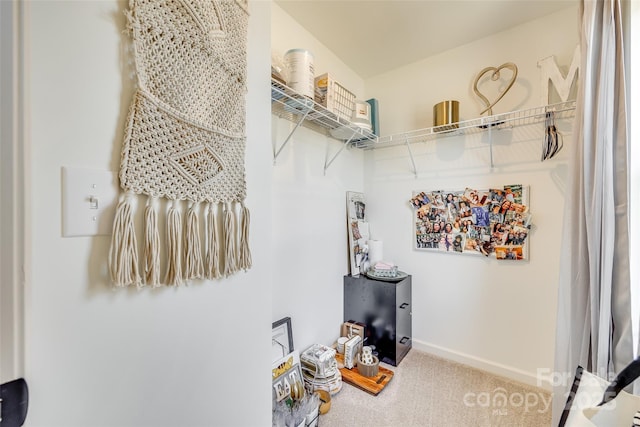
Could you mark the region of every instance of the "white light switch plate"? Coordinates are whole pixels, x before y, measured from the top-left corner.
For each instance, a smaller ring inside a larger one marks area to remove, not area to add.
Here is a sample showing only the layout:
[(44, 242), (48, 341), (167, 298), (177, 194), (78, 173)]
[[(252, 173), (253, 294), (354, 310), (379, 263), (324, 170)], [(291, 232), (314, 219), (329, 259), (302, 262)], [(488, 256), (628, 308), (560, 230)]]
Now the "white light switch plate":
[(62, 233), (63, 237), (111, 235), (113, 222), (119, 193), (117, 176), (115, 172), (109, 171), (80, 168), (62, 167)]

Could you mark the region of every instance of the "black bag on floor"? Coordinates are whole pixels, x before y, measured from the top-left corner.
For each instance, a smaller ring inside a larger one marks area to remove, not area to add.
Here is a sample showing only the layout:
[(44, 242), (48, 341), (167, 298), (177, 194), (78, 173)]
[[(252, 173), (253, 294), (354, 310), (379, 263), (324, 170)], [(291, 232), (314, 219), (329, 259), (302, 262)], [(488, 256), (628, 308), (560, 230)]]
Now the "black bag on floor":
[(632, 362), (619, 373), (614, 380), (610, 382), (578, 366), (573, 385), (568, 397), (566, 405), (559, 423), (559, 427), (640, 427), (640, 397), (622, 390), (634, 382), (640, 375), (640, 357)]
[(0, 385), (0, 427), (18, 427), (23, 425), (26, 418), (28, 407), (28, 387), (26, 381), (21, 378)]

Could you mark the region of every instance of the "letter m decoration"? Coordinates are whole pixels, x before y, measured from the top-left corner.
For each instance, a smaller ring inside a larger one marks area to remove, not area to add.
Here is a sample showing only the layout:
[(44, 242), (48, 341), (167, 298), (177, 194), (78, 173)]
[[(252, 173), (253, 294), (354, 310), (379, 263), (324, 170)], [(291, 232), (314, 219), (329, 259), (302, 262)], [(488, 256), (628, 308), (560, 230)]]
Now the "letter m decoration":
[(541, 71), (541, 83), (542, 91), (541, 96), (542, 104), (545, 105), (551, 102), (549, 92), (550, 82), (555, 88), (562, 102), (567, 101), (570, 95), (573, 84), (577, 79), (578, 72), (580, 67), (581, 54), (579, 45), (575, 48), (572, 61), (568, 72), (565, 77), (560, 71), (553, 55), (539, 60), (537, 64)]

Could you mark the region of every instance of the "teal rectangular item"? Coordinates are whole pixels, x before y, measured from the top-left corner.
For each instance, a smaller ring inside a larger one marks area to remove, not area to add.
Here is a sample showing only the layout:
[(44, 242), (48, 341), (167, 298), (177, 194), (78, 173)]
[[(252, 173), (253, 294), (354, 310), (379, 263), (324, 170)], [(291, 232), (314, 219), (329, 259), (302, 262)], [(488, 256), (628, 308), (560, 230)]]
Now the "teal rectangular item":
[(379, 136), (379, 126), (378, 99), (373, 98), (365, 101), (370, 104), (371, 119), (372, 129), (372, 133), (377, 136)]
[[(372, 98), (366, 101), (370, 106), (371, 131), (371, 134), (375, 136), (379, 136), (379, 122), (378, 103), (377, 99)], [(371, 138), (359, 138), (352, 140), (352, 143), (365, 142), (369, 141)]]

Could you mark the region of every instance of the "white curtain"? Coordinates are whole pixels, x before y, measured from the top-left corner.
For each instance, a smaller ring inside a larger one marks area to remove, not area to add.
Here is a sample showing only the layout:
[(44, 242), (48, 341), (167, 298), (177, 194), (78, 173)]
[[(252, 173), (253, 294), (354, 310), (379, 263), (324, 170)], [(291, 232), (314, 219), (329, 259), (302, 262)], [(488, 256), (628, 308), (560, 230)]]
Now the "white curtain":
[(604, 378), (618, 372), (633, 359), (629, 267), (629, 176), (629, 150), (626, 114), (625, 74), (620, 0), (606, 0), (594, 1), (582, 0), (580, 7), (581, 65), (579, 73), (579, 85), (571, 151), (565, 210), (563, 243), (558, 300), (553, 417), (553, 426), (557, 425), (578, 364)]

